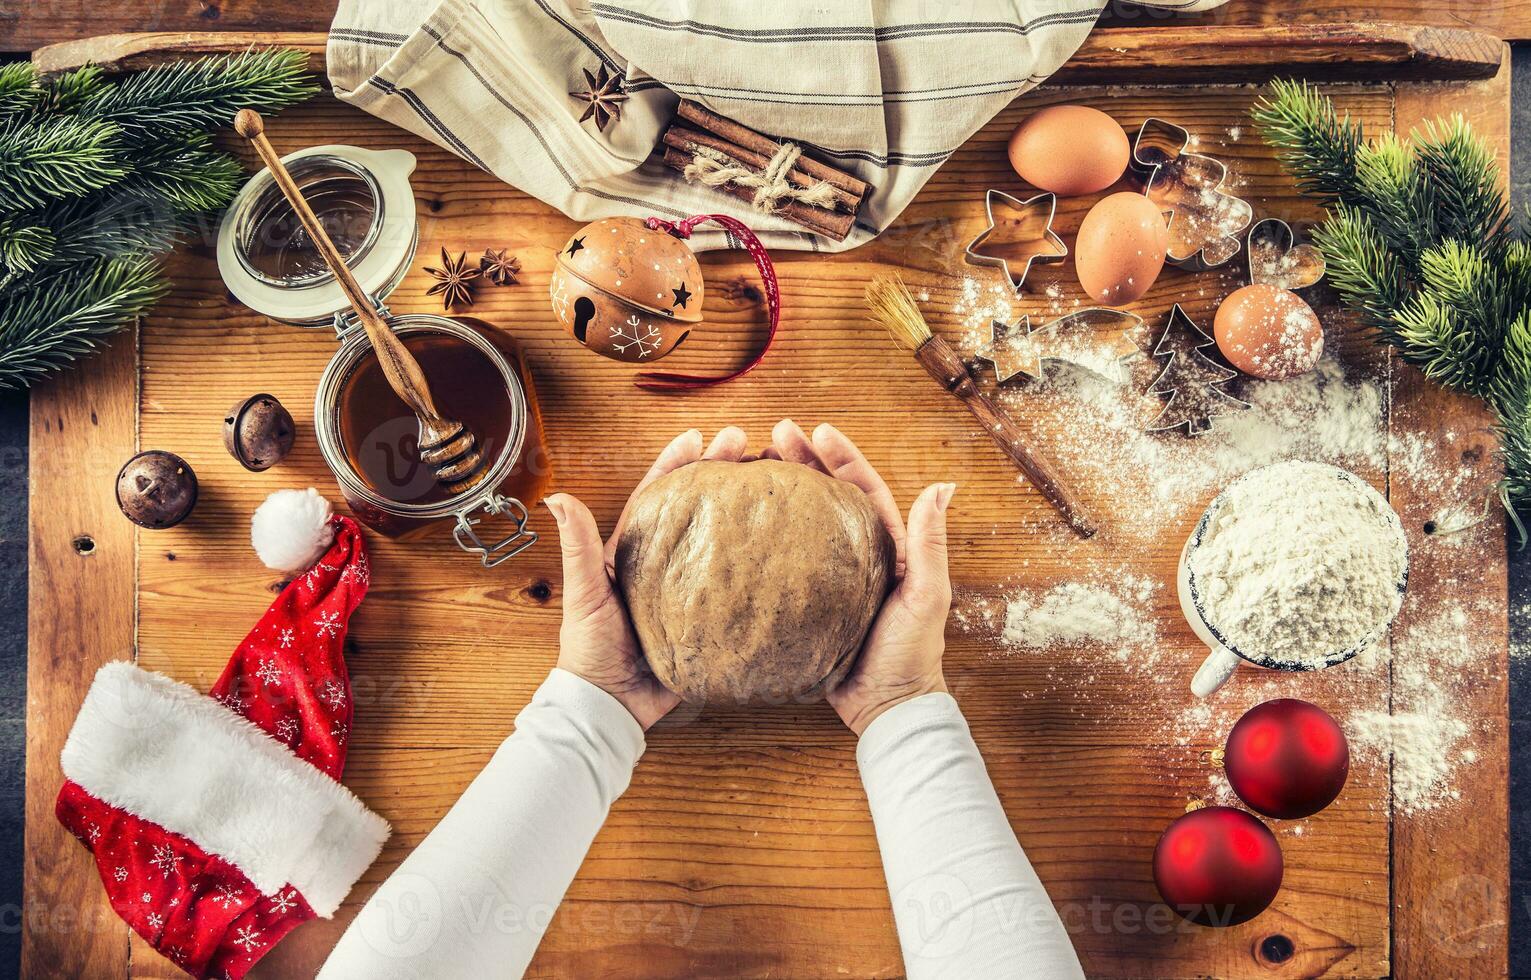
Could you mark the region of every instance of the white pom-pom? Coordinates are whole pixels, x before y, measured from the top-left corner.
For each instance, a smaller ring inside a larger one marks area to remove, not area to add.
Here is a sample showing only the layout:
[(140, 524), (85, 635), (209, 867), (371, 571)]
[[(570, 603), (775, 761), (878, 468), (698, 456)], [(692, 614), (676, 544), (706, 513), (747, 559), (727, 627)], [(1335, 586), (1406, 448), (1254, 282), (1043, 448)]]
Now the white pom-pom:
[(309, 568), (322, 557), (333, 542), (334, 532), (329, 523), (332, 505), (313, 488), (305, 490), (284, 489), (274, 492), (256, 509), (251, 521), (251, 542), (259, 558), (267, 567), (284, 572), (299, 572)]

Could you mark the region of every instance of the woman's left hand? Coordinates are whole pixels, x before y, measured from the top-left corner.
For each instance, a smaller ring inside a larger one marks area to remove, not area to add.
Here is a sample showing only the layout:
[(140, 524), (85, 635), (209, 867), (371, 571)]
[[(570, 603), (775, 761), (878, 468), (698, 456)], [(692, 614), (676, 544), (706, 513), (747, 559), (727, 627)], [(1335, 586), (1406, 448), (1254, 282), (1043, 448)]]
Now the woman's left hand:
[(598, 686), (622, 703), (646, 731), (679, 703), (679, 697), (659, 684), (647, 667), (622, 600), (614, 586), (614, 560), (617, 541), (630, 510), (632, 498), (657, 478), (699, 459), (740, 460), (745, 454), (748, 439), (742, 429), (730, 426), (720, 431), (704, 453), (701, 431), (693, 429), (679, 435), (662, 452), (634, 490), (608, 541), (602, 542), (594, 516), (584, 504), (568, 494), (554, 494), (544, 502), (558, 524), (563, 566), (563, 609), (558, 666)]

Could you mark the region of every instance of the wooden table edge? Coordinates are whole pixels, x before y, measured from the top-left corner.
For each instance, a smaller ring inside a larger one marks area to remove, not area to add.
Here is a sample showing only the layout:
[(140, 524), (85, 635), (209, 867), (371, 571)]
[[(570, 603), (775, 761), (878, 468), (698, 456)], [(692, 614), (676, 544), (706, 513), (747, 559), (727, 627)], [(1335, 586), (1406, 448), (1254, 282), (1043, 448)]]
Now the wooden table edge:
[[(1464, 571), (1459, 557), (1451, 571), (1479, 584), (1478, 593), (1498, 600), (1492, 608), (1474, 610), (1494, 624), (1481, 634), (1495, 640), (1463, 674), (1481, 671), (1469, 694), (1455, 708), (1472, 727), (1479, 761), (1456, 771), (1454, 787), (1462, 796), (1453, 806), (1418, 812), (1394, 812), (1392, 824), (1392, 969), (1395, 977), (1507, 976), (1510, 907), (1509, 792), (1508, 573), (1506, 558)], [(1395, 101), (1394, 131), (1405, 133), (1434, 118), (1446, 117), (1466, 105), (1479, 116), (1473, 121), (1499, 157), (1504, 185), (1508, 190), (1509, 165), (1511, 60), (1508, 44), (1503, 46), (1501, 69), (1494, 78), (1464, 86), (1400, 88)], [(1393, 410), (1424, 412), (1443, 421), (1453, 416), (1471, 433), (1466, 444), (1454, 447), (1464, 459), (1475, 458), (1484, 489), (1491, 487), (1499, 474), (1492, 414), (1480, 401), (1426, 383), (1393, 390), (1405, 392)], [(1423, 473), (1416, 486), (1405, 467), (1390, 467), (1389, 496), (1409, 526), (1432, 516), (1443, 503)], [(1427, 643), (1408, 644), (1409, 629), (1395, 630), (1392, 660), (1394, 672), (1414, 659), (1435, 656)], [(1483, 534), (1503, 542), (1505, 521), (1495, 498)], [(1444, 553), (1422, 554), (1416, 549), (1421, 574)], [(1395, 687), (1393, 711), (1408, 710)], [(1451, 595), (1437, 593), (1436, 611)], [(1395, 362), (1394, 371), (1418, 373)], [(1489, 732), (1478, 731), (1484, 721), (1493, 722)]]
[(115, 501), (115, 471), (137, 448), (138, 355), (136, 326), (115, 335), (109, 349), (75, 369), (33, 387), (30, 400), (28, 650), (23, 894), (22, 977), (126, 977), (129, 969), (129, 928), (112, 910), (87, 853), (53, 816), (54, 800), (64, 780), (59, 754), (97, 668), (110, 661), (136, 658), (137, 542), (134, 527), (120, 514)]
[[(1205, 26), (1119, 27), (1092, 32), (1052, 79), (1069, 84), (1163, 84), (1168, 60), (1175, 84), (1215, 82), (1259, 82), (1291, 73), (1322, 81), (1455, 80), (1492, 77), (1498, 70), (1501, 40), (1487, 33), (1465, 28), (1432, 27), (1395, 21), (1278, 26)], [(292, 47), (308, 53), (313, 71), (325, 72), (327, 35), (320, 32), (146, 32), (112, 34), (63, 42), (37, 49), (32, 62), (45, 73), (93, 62), (115, 70), (131, 70), (170, 60), (268, 45)]]

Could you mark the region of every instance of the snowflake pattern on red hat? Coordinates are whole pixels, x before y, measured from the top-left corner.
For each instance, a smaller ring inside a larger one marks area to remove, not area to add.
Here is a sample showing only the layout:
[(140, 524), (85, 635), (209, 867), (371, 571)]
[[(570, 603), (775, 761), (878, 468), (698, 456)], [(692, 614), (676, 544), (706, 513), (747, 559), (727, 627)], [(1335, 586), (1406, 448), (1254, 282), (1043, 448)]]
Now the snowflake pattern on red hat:
[[(264, 895), (239, 868), (186, 837), (96, 798), (76, 782), (65, 782), (55, 807), (58, 818), (92, 853), (114, 911), (154, 948), (191, 976), (240, 978), (288, 932), (317, 913), (292, 885)], [(290, 582), (239, 646), (208, 695), (252, 723), (331, 779), (340, 780), (354, 707), (343, 651), (349, 619), (366, 593), (371, 573), (364, 541), (353, 519), (333, 516), (334, 541), (320, 560), (305, 574)]]

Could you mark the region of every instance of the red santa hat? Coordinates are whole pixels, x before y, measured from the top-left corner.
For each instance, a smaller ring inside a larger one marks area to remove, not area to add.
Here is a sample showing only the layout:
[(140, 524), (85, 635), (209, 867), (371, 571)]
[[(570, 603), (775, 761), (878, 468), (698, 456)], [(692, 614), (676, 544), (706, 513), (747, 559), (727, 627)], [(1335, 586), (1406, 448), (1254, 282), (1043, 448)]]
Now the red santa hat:
[(282, 491), (261, 507), (252, 529), (261, 557), (308, 569), (288, 585), (237, 649), (208, 696), (183, 683), (125, 662), (106, 664), (95, 677), (61, 755), (66, 782), (55, 806), (58, 819), (91, 851), (114, 910), (153, 947), (191, 975), (241, 977), (292, 928), (316, 916), (329, 918), (379, 852), (390, 828), (340, 783), (353, 709), (342, 649), (349, 618), (366, 593), (370, 570), (364, 541), (353, 519), (333, 515), (316, 491)]

